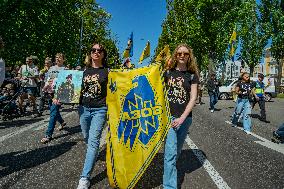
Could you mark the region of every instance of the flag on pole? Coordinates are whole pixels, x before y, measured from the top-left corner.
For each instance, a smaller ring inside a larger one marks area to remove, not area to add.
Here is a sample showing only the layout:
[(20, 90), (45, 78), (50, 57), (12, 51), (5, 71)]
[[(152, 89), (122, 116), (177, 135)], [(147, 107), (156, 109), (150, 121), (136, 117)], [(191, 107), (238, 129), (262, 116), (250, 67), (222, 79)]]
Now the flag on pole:
[(145, 48), (144, 49), (139, 59), (139, 63), (142, 63), (143, 60), (150, 56), (150, 42), (148, 41)]
[(127, 43), (127, 46), (123, 53), (123, 58), (125, 58), (132, 57), (133, 55), (133, 32), (131, 32), (130, 36)]
[(165, 61), (169, 59), (170, 59), (171, 55), (169, 45), (165, 45), (163, 49), (161, 50), (159, 54), (156, 58), (155, 61), (158, 62), (165, 60), (163, 61)]
[(234, 56), (236, 47), (235, 48), (236, 44), (236, 39), (237, 35), (236, 31), (236, 27), (235, 27), (232, 34), (229, 42), (230, 44), (230, 52), (229, 53), (230, 57), (233, 57)]
[(143, 174), (162, 145), (165, 137), (170, 127), (170, 113), (167, 99), (165, 98), (166, 94), (163, 84), (162, 67), (156, 64), (146, 67), (123, 71), (111, 70), (108, 76), (107, 101), (108, 112), (107, 115), (108, 119), (107, 152), (106, 158), (107, 166), (107, 173), (110, 184), (113, 188), (128, 189), (132, 189)]

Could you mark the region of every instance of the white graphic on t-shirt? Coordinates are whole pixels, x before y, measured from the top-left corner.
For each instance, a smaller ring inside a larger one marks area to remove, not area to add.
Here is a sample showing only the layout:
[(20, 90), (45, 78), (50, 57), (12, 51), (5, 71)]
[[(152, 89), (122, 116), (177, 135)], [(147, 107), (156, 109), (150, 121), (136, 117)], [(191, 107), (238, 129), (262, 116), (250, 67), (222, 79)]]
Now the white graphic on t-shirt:
[(170, 102), (182, 104), (185, 103), (187, 99), (186, 92), (183, 86), (184, 80), (184, 78), (180, 77), (174, 78), (171, 76), (168, 81), (168, 85), (170, 89), (168, 92), (169, 93), (168, 98)]
[(101, 94), (102, 90), (101, 92), (101, 85), (99, 83), (99, 75), (97, 74), (93, 74), (95, 75), (89, 75), (84, 78), (84, 81), (83, 81), (86, 87), (85, 86), (85, 91), (83, 92), (83, 96), (86, 97), (96, 98), (97, 96)]

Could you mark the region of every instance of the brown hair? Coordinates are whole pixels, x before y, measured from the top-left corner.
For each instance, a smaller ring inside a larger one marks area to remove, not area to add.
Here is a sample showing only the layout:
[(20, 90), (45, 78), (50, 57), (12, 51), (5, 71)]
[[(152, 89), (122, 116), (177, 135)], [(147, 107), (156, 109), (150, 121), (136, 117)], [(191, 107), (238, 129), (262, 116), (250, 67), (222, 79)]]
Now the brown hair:
[[(102, 60), (102, 65), (105, 67), (107, 67), (107, 52), (103, 45), (97, 42), (93, 42), (91, 48), (95, 45), (98, 44), (100, 48), (104, 55), (103, 59)], [(86, 67), (91, 67), (92, 65), (92, 60), (90, 50), (88, 56), (88, 57), (87, 59), (86, 57), (87, 61), (85, 61)]]
[(244, 75), (248, 75), (249, 77), (248, 83), (249, 81), (250, 83), (250, 76), (248, 72), (243, 72), (241, 75), (241, 79), (243, 80)]
[(58, 53), (54, 56), (57, 57), (55, 56), (62, 57), (65, 62), (65, 55), (62, 53)]
[(189, 58), (187, 64), (187, 69), (190, 73), (194, 73), (199, 75), (198, 69), (193, 52), (192, 48), (190, 47), (186, 44), (182, 43), (183, 44), (180, 44), (176, 47), (170, 60), (168, 61), (170, 61), (167, 66), (166, 69), (172, 69), (176, 67), (177, 65), (177, 52), (179, 48), (184, 47), (188, 49), (189, 53)]

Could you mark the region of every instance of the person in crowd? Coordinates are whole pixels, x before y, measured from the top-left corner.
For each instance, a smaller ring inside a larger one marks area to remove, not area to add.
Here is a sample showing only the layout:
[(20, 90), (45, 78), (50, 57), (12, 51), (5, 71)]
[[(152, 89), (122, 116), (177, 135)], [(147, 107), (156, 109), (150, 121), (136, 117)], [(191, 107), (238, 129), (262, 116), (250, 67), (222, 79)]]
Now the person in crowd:
[(33, 113), (35, 114), (37, 113), (36, 108), (36, 101), (35, 103), (36, 98), (35, 97), (37, 89), (37, 80), (39, 75), (38, 71), (38, 67), (33, 64), (33, 61), (31, 57), (27, 57), (26, 60), (26, 64), (22, 65), (19, 70), (18, 73), (18, 79), (20, 79), (22, 87), (22, 92), (18, 100), (20, 112), (22, 115), (24, 112), (23, 105), (24, 99), (28, 98), (31, 104), (33, 109)]
[(179, 44), (176, 48), (173, 53), (172, 58), (168, 67), (164, 74), (166, 86), (168, 92), (167, 96), (169, 101), (170, 111), (172, 116), (172, 120), (171, 127), (166, 137), (165, 142), (164, 163), (163, 186), (164, 189), (170, 189), (177, 188), (177, 172), (176, 163), (181, 152), (183, 144), (187, 135), (189, 127), (192, 122), (192, 110), (195, 104), (195, 101), (197, 97), (197, 86), (199, 82), (199, 76), (198, 70), (193, 53), (193, 51), (188, 45), (184, 44)]
[(130, 59), (128, 58), (124, 61), (123, 66), (123, 68), (128, 69), (133, 69), (134, 68), (132, 64), (131, 63)]
[(282, 123), (282, 124), (278, 129), (273, 132), (273, 136), (272, 141), (276, 143), (284, 143), (284, 123)]
[(99, 152), (99, 147), (101, 135), (106, 121), (106, 115), (107, 111), (106, 102), (107, 88), (108, 78), (107, 59), (107, 52), (101, 44), (94, 42), (90, 51), (89, 60), (86, 65), (87, 67), (83, 74), (83, 83), (81, 92), (80, 103), (80, 123), (84, 139), (87, 145), (87, 149), (84, 166), (81, 175), (78, 186), (78, 189), (87, 189), (90, 185), (90, 176), (94, 166), (97, 157)]
[(216, 78), (216, 74), (214, 73), (213, 72), (210, 76), (210, 78), (207, 83), (208, 92), (210, 99), (210, 112), (213, 113), (215, 109), (215, 105), (216, 105), (218, 101), (219, 89), (219, 83)]
[[(57, 120), (60, 124), (58, 130), (62, 130), (66, 124), (62, 118), (60, 111), (61, 104), (59, 100), (57, 99), (50, 99), (48, 103), (49, 103), (50, 111), (50, 118), (47, 130), (46, 129), (45, 138), (44, 136), (41, 140), (41, 143), (47, 143), (51, 141), (55, 126)], [(65, 60), (65, 58), (64, 54), (60, 53), (57, 53), (55, 58), (56, 64), (55, 66), (50, 67), (49, 71), (48, 72), (48, 76), (54, 83), (56, 79), (60, 70), (64, 70), (65, 68), (64, 64)]]
[(235, 112), (233, 116), (232, 122), (232, 126), (235, 127), (237, 126), (238, 119), (242, 112), (243, 120), (243, 126), (244, 132), (248, 133), (246, 134), (251, 134), (251, 120), (250, 116), (251, 112), (251, 99), (252, 97), (256, 97), (256, 95), (254, 91), (254, 84), (250, 81), (250, 77), (248, 73), (244, 72), (241, 76), (242, 80), (237, 84), (236, 89), (235, 88), (237, 95), (238, 93), (237, 106)]
[(202, 96), (204, 88), (204, 84), (203, 80), (200, 79), (198, 86), (198, 95), (196, 105), (201, 105), (202, 103)]
[(260, 108), (260, 121), (267, 122), (265, 123), (269, 123), (271, 122), (266, 119), (265, 103), (264, 92), (264, 91), (269, 85), (269, 83), (266, 87), (263, 81), (264, 79), (264, 75), (261, 73), (258, 74), (258, 79), (255, 83), (254, 81), (255, 87), (255, 89), (256, 97), (252, 104), (252, 107), (253, 109), (257, 102)]
[(38, 116), (41, 116), (43, 112), (44, 108), (44, 105), (47, 100), (50, 100), (50, 98), (46, 98), (45, 94), (43, 90), (43, 88), (46, 84), (49, 78), (48, 73), (48, 71), (52, 65), (52, 61), (51, 58), (47, 57), (45, 58), (44, 67), (41, 71), (40, 69), (39, 78), (41, 84), (40, 85), (40, 97), (38, 107)]

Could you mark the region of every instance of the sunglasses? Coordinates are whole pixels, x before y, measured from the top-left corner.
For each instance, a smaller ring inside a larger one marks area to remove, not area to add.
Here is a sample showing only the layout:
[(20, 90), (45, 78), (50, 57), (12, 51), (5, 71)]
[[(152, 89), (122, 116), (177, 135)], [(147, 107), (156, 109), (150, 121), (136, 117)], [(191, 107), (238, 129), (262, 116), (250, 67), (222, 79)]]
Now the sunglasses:
[(101, 53), (103, 51), (101, 49), (91, 48), (90, 52), (93, 53)]
[(177, 53), (178, 58), (179, 57), (183, 55), (185, 56), (189, 56), (189, 53), (185, 52), (186, 53), (181, 52), (179, 53)]

